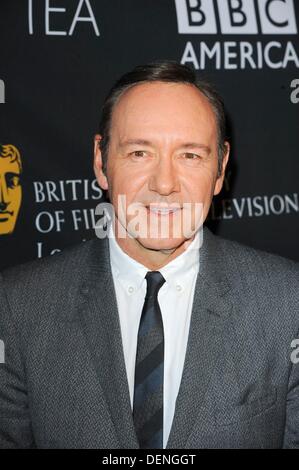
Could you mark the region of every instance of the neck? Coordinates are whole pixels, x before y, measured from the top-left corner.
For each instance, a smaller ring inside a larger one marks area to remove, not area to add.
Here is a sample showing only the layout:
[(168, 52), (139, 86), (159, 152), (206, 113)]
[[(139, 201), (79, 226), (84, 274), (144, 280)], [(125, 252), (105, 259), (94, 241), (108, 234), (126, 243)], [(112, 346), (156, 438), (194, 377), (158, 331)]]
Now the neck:
[(187, 240), (183, 240), (177, 247), (169, 249), (153, 249), (145, 247), (137, 238), (132, 238), (128, 236), (124, 238), (118, 236), (117, 230), (116, 228), (115, 238), (117, 242), (120, 247), (125, 253), (136, 261), (142, 264), (150, 270), (155, 271), (160, 269), (185, 251), (193, 240), (195, 235), (191, 238)]

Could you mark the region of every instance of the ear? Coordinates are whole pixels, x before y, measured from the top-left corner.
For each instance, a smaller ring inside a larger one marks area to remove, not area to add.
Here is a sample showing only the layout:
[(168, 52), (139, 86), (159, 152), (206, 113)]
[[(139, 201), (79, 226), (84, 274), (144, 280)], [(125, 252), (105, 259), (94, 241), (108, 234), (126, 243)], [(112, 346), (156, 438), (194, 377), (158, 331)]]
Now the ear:
[(103, 171), (103, 167), (102, 154), (100, 147), (100, 142), (102, 138), (101, 134), (96, 134), (94, 138), (94, 170), (99, 186), (104, 190), (108, 190), (108, 181), (106, 176)]
[(219, 194), (222, 188), (224, 180), (226, 167), (229, 159), (230, 151), (230, 145), (228, 141), (226, 141), (225, 144), (224, 143), (226, 149), (225, 154), (223, 158), (222, 165), (221, 174), (217, 178), (214, 190), (214, 196)]

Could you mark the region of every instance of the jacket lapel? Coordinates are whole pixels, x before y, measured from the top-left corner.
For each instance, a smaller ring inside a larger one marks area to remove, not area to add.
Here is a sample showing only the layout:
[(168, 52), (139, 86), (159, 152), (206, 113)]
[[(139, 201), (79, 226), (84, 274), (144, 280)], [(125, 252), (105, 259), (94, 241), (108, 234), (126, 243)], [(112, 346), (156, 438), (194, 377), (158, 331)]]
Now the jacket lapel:
[(224, 277), (225, 267), (220, 265), (222, 254), (219, 249), (219, 243), (214, 235), (205, 228), (203, 234), (203, 244), (200, 250), (200, 266), (196, 284), (185, 360), (181, 382), (176, 402), (175, 412), (171, 430), (166, 448), (186, 448), (188, 438), (196, 421), (208, 389), (209, 381), (217, 360), (221, 357), (222, 337), (222, 330), (233, 306), (225, 299), (225, 295), (229, 288), (228, 282)]
[(102, 240), (94, 240), (90, 242), (90, 250), (82, 274), (82, 281), (80, 315), (80, 320), (86, 340), (99, 381), (109, 409), (111, 418), (120, 444), (120, 448), (139, 448), (134, 427), (126, 371), (116, 297), (109, 259), (109, 243), (107, 238)]

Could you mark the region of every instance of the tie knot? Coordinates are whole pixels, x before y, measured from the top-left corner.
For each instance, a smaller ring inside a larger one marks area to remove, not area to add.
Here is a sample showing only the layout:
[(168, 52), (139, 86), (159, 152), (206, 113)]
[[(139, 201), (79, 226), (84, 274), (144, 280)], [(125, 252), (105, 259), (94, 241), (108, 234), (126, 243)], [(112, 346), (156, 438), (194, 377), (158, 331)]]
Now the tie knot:
[(165, 279), (159, 271), (148, 271), (145, 277), (147, 281), (147, 290), (146, 297), (152, 297), (153, 295), (157, 295), (159, 290), (164, 283), (165, 283)]

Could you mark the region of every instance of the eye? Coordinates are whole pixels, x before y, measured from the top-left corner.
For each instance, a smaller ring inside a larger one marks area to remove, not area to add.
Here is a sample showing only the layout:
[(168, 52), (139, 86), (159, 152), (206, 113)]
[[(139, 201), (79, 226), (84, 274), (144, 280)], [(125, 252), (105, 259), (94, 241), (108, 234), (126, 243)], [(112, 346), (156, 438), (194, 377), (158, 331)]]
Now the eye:
[(193, 153), (186, 153), (184, 154), (186, 158), (186, 159), (191, 160), (196, 160), (201, 158), (200, 155)]
[(130, 154), (134, 157), (141, 158), (142, 158), (146, 156), (146, 152), (144, 151), (138, 150), (140, 151), (135, 151)]
[(17, 187), (20, 183), (20, 176), (15, 173), (7, 173), (6, 176), (6, 183), (8, 188), (13, 188)]

